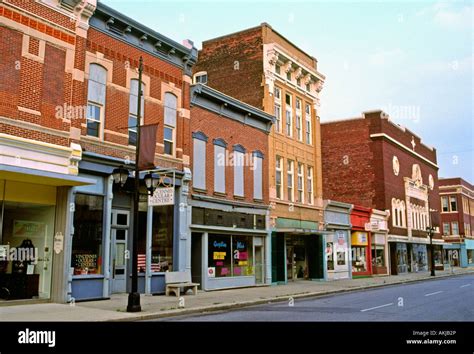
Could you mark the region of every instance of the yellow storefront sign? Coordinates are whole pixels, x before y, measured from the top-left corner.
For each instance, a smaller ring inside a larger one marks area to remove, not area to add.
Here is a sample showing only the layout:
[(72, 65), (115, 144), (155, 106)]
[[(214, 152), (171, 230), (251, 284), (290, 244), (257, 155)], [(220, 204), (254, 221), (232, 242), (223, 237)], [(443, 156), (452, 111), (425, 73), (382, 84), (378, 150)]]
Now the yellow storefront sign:
[(351, 235), (351, 239), (352, 245), (357, 246), (367, 246), (368, 244), (368, 234), (365, 232), (353, 232)]
[(213, 252), (213, 259), (216, 260), (224, 260), (226, 255), (226, 252)]

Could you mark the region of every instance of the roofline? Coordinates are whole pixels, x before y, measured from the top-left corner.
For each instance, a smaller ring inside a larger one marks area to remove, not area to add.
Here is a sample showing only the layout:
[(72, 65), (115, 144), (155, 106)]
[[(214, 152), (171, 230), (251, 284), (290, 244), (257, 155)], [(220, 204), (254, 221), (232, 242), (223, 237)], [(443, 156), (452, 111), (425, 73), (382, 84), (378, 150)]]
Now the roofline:
[[(317, 64), (318, 62), (317, 58), (311, 55), (296, 45), (286, 37), (284, 36), (279, 32), (274, 29), (271, 25), (266, 22), (262, 22), (260, 25), (241, 30), (237, 31), (224, 35), (216, 37), (203, 41), (202, 44), (208, 43), (216, 41), (239, 34), (250, 31), (265, 27), (269, 28), (270, 29), (276, 34), (286, 41), (295, 48), (300, 51), (304, 54), (311, 59), (315, 60)], [(315, 69), (316, 71), (316, 68), (312, 68)]]
[(184, 56), (194, 57), (197, 58), (193, 53), (193, 49), (185, 46), (173, 40), (142, 24), (118, 11), (109, 6), (106, 5), (99, 0), (95, 12), (100, 12), (111, 16), (123, 22), (128, 23), (135, 28), (143, 33), (155, 38), (173, 48), (177, 50)]
[(275, 123), (275, 117), (253, 106), (236, 99), (206, 85), (199, 83), (191, 85), (191, 92), (196, 92), (199, 94), (204, 94), (208, 96), (218, 100), (240, 110), (251, 114), (252, 117), (257, 118), (266, 123)]

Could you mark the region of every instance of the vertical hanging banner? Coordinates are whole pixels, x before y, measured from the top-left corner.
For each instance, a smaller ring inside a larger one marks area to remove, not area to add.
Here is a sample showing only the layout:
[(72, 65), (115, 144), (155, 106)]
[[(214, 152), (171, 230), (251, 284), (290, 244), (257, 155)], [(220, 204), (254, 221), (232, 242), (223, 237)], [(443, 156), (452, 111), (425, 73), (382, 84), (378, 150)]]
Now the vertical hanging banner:
[(140, 127), (140, 147), (138, 162), (138, 166), (139, 170), (151, 169), (155, 168), (154, 159), (155, 155), (156, 143), (156, 133), (158, 124), (152, 124), (148, 125), (144, 125)]

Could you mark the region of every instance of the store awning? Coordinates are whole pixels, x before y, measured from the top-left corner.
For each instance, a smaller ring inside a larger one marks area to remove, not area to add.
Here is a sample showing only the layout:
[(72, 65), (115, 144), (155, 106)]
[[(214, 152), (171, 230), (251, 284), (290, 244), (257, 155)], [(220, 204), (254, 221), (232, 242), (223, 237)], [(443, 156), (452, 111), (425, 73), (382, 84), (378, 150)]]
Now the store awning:
[(93, 179), (86, 178), (73, 175), (69, 175), (58, 173), (27, 168), (15, 166), (0, 164), (0, 179), (17, 181), (18, 182), (30, 183), (54, 186), (71, 186), (92, 185), (96, 183)]
[(276, 228), (272, 230), (273, 232), (297, 235), (302, 235), (321, 234), (319, 235), (326, 234), (332, 234), (335, 232), (333, 231), (324, 231), (316, 229), (310, 229), (290, 228)]

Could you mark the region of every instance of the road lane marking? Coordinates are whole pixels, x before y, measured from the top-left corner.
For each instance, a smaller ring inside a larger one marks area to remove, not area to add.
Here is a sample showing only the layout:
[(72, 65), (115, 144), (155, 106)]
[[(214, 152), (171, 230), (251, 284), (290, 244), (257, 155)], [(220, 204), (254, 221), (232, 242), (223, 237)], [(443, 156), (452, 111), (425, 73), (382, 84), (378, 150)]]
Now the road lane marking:
[(428, 293), (430, 294), (425, 294), (425, 296), (430, 296), (438, 294), (444, 292), (442, 291), (436, 291), (438, 292)]
[(459, 287), (462, 288), (467, 287), (472, 285), (470, 284), (466, 284)]
[(385, 307), (393, 305), (393, 303), (389, 303), (389, 304), (382, 305), (366, 309), (359, 310), (362, 312), (364, 312), (376, 309)]

